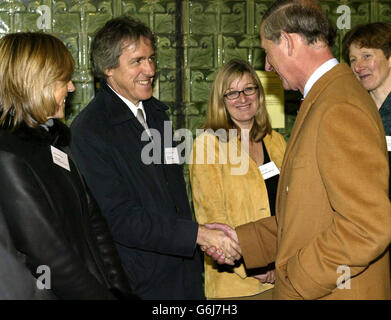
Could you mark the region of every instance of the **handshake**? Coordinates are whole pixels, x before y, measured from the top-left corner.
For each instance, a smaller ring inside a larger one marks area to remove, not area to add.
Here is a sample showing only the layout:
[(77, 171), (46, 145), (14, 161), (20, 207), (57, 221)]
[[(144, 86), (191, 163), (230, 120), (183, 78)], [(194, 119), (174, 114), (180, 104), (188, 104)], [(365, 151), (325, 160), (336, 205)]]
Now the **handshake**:
[(198, 233), (197, 238), (197, 243), (206, 254), (210, 256), (220, 264), (235, 265), (235, 260), (239, 260), (241, 257), (241, 250), (236, 232), (236, 231), (227, 225), (218, 223), (199, 225)]

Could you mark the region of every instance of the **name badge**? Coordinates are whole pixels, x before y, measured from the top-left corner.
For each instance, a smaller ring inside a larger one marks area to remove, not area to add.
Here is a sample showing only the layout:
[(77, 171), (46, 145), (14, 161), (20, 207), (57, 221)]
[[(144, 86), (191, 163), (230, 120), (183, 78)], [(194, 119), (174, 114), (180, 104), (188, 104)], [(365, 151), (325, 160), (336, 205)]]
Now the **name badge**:
[(391, 136), (386, 136), (387, 148), (388, 151), (391, 151)]
[(273, 161), (272, 161), (260, 166), (259, 167), (259, 168), (264, 179), (265, 180), (272, 177), (280, 174), (280, 172), (278, 168)]
[(51, 145), (51, 150), (53, 162), (58, 165), (67, 170), (70, 171), (70, 168), (68, 159), (68, 155), (62, 151), (52, 146)]
[(169, 148), (165, 148), (165, 163), (168, 164), (178, 164), (180, 163), (179, 159), (179, 155), (178, 151), (176, 147), (167, 147)]

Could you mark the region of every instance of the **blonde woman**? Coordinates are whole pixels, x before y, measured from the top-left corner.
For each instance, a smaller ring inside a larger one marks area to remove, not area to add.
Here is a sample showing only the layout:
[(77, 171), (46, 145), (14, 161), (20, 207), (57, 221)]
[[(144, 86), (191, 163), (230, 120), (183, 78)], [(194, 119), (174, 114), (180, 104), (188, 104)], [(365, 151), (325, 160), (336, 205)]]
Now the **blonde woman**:
[[(215, 222), (227, 224), (233, 228), (246, 223), (274, 215), (278, 179), (286, 144), (284, 138), (272, 129), (265, 106), (263, 87), (253, 67), (246, 62), (234, 59), (227, 63), (218, 73), (214, 82), (208, 103), (206, 119), (204, 126), (205, 132), (198, 136), (194, 144), (190, 175), (196, 219), (202, 224)], [(205, 254), (205, 294), (208, 299), (234, 298), (253, 299), (270, 299), (274, 281), (274, 266), (270, 265), (258, 270), (248, 270), (242, 259), (233, 266), (219, 265)]]
[(96, 203), (89, 193), (69, 152), (70, 130), (60, 119), (64, 117), (65, 101), (68, 93), (76, 90), (71, 80), (75, 65), (72, 56), (63, 43), (53, 35), (38, 33), (17, 33), (5, 35), (0, 41), (0, 207), (10, 231), (10, 235), (21, 260), (33, 276), (41, 278), (42, 283), (38, 286), (54, 299), (99, 299), (131, 298), (131, 291), (107, 225)]

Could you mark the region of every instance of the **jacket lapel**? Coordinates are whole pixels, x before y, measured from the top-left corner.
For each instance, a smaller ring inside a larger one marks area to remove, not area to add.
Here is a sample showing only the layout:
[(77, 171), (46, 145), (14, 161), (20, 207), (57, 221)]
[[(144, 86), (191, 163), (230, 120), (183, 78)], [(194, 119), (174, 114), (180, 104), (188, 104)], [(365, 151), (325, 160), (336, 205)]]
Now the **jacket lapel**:
[(168, 121), (169, 120), (165, 112), (169, 108), (156, 99), (152, 97), (150, 99), (143, 101), (144, 110), (145, 110), (147, 117), (147, 122), (150, 127), (157, 129), (163, 129), (163, 127), (164, 121)]
[(285, 172), (287, 163), (289, 163), (289, 159), (291, 151), (295, 142), (306, 117), (312, 105), (312, 101), (309, 101), (309, 98), (303, 101), (293, 127), (287, 146), (283, 160), (280, 173), (280, 177), (277, 190), (276, 209), (276, 214), (275, 214), (278, 224), (280, 219), (284, 213), (280, 211), (280, 198), (284, 191), (283, 188), (283, 184), (285, 187), (285, 184), (281, 182), (284, 181)]
[(351, 72), (349, 67), (345, 63), (340, 63), (322, 76), (313, 86), (304, 100), (300, 108), (289, 139), (286, 150), (281, 170), (280, 181), (278, 185), (278, 194), (276, 206), (276, 216), (277, 220), (283, 213), (279, 211), (280, 203), (280, 196), (284, 190), (282, 190), (284, 184), (281, 181), (283, 181), (287, 163), (289, 163), (291, 157), (291, 153), (293, 149), (302, 127), (309, 112), (313, 106), (324, 89), (328, 86), (330, 82), (341, 74), (347, 72)]
[(105, 92), (105, 105), (108, 106), (106, 110), (112, 126), (118, 125), (126, 121), (130, 121), (130, 125), (135, 127), (139, 131), (141, 136), (144, 129), (140, 123), (126, 104), (122, 101), (112, 89), (108, 87), (108, 86), (105, 82), (101, 84), (102, 88)]
[(299, 134), (301, 128), (304, 122), (306, 117), (312, 106), (314, 102), (313, 100), (307, 99), (310, 97), (307, 97), (303, 102), (300, 108), (292, 130), (291, 135), (288, 142), (283, 163), (283, 167), (285, 166), (286, 160), (289, 156), (295, 142)]

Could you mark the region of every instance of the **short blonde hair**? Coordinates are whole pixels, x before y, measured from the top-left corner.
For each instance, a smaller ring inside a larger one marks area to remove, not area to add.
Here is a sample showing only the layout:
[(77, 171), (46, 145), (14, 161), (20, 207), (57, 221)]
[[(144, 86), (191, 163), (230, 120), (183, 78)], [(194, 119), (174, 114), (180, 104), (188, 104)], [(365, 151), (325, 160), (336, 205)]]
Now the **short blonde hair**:
[(248, 63), (242, 60), (237, 59), (233, 59), (220, 69), (215, 79), (209, 98), (206, 116), (206, 120), (203, 127), (205, 129), (211, 129), (215, 131), (219, 129), (224, 129), (227, 131), (234, 128), (239, 129), (232, 120), (225, 105), (224, 96), (225, 93), (235, 79), (241, 78), (245, 74), (249, 74), (253, 81), (258, 88), (259, 107), (255, 115), (254, 123), (250, 133), (250, 140), (256, 142), (260, 141), (266, 134), (270, 134), (272, 130), (265, 104), (265, 100), (264, 89), (254, 68)]
[(0, 109), (1, 113), (0, 122), (1, 125), (6, 125), (11, 128), (15, 128), (24, 122), (30, 127), (35, 127), (40, 123), (45, 123), (49, 117), (55, 114), (60, 107), (56, 101), (54, 93), (57, 82), (69, 82), (74, 71), (75, 63), (72, 56), (64, 44), (57, 38), (49, 34), (28, 32), (26, 33), (13, 33), (5, 35), (0, 41)]

